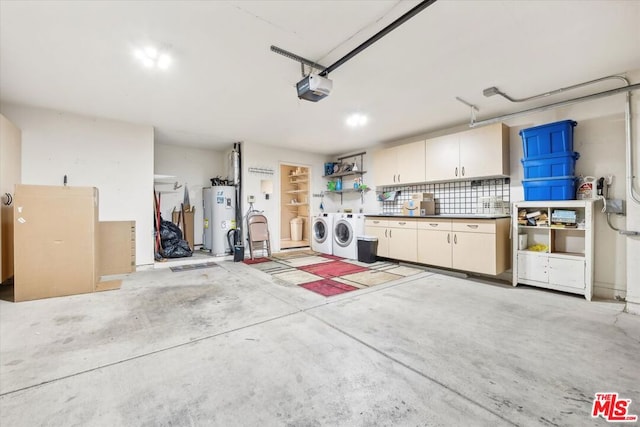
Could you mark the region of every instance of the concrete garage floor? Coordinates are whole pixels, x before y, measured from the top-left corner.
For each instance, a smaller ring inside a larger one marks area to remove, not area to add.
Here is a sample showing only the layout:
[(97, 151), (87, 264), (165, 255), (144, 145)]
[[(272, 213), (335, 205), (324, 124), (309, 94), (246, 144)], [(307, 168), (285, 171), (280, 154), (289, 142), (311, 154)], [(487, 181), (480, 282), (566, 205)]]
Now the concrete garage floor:
[(575, 426), (608, 425), (603, 419), (591, 419), (590, 412), (595, 392), (618, 392), (621, 398), (632, 399), (630, 413), (640, 414), (640, 317), (622, 313), (623, 304), (611, 302), (588, 302), (580, 297), (529, 288), (494, 285), (425, 272), (404, 281), (326, 298), (303, 289), (272, 282), (269, 276), (245, 265), (224, 260), (219, 267), (175, 273), (165, 269), (140, 272), (126, 276), (122, 290), (21, 303), (0, 302), (0, 425), (5, 426), (321, 426), (455, 426), (540, 425)]

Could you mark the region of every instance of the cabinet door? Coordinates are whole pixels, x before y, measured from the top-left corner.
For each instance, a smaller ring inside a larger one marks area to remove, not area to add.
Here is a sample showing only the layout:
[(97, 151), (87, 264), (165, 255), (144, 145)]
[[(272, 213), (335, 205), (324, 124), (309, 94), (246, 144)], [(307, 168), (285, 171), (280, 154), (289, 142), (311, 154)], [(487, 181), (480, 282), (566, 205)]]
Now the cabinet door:
[(393, 185), (397, 185), (397, 151), (394, 146), (393, 148), (384, 149), (373, 152), (374, 182), (375, 186)]
[(420, 229), (418, 232), (417, 257), (417, 262), (437, 266), (448, 268), (452, 268), (452, 255), (451, 251), (452, 235), (451, 231), (431, 230), (424, 230)]
[(496, 275), (496, 247), (495, 234), (457, 232), (453, 232), (452, 266), (456, 269), (493, 275)]
[(459, 163), (459, 146), (457, 134), (454, 134), (427, 140), (425, 152), (425, 181), (439, 181), (460, 178)]
[(399, 228), (388, 228), (389, 236), (389, 257), (395, 259), (416, 262), (417, 260), (417, 230), (414, 228), (407, 229)]
[(0, 233), (0, 282), (3, 282), (14, 275), (14, 248), (13, 205), (7, 205), (8, 199), (5, 194), (10, 194), (13, 198), (15, 195), (15, 185), (20, 183), (21, 179), (21, 131), (0, 113)]
[(550, 284), (570, 287), (585, 290), (585, 263), (584, 259), (569, 259), (549, 257), (548, 261), (549, 265), (548, 272), (548, 280)]
[(518, 251), (517, 258), (518, 279), (523, 280), (530, 280), (548, 284), (549, 279), (548, 266), (548, 258), (546, 254), (527, 253), (519, 252)]
[(466, 131), (459, 134), (460, 158), (460, 177), (469, 179), (482, 177), (508, 175), (509, 173), (509, 147), (508, 143), (509, 139), (508, 128), (504, 125), (500, 123)]
[(365, 234), (367, 235), (374, 236), (378, 238), (377, 252), (377, 256), (385, 257), (389, 257), (389, 250), (388, 229), (385, 227), (365, 226)]
[(425, 141), (419, 141), (395, 147), (397, 155), (397, 182), (403, 184), (421, 182), (425, 182)]

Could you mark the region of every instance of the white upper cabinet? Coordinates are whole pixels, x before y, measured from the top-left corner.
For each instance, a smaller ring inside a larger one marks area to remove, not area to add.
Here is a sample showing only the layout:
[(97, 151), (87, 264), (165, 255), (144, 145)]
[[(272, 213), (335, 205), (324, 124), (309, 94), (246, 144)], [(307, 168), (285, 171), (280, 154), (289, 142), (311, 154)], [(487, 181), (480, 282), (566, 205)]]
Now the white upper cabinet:
[(507, 126), (501, 123), (497, 123), (488, 126), (472, 129), (458, 133), (426, 140), (425, 177), (426, 181), (440, 181), (462, 179), (473, 179), (509, 175), (509, 130)]
[(375, 186), (394, 185), (400, 185), (425, 181), (425, 141), (421, 140), (414, 142), (376, 151), (373, 156), (373, 160), (375, 176), (374, 180)]

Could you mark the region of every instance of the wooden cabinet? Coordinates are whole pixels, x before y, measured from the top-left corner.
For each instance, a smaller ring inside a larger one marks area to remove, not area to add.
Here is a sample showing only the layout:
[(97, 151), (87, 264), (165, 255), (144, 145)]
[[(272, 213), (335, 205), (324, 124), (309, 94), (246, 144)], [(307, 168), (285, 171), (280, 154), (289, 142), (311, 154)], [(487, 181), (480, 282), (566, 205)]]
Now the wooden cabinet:
[(502, 273), (510, 267), (509, 222), (508, 218), (493, 220), (452, 220), (453, 239), (452, 252), (452, 266), (456, 269), (491, 275), (496, 275)]
[(461, 179), (470, 179), (509, 175), (509, 128), (501, 122), (483, 127), (472, 129), (458, 133), (426, 140), (425, 157), (425, 181), (441, 181)]
[(420, 182), (424, 182), (425, 178), (424, 172), (425, 170), (425, 141), (422, 140), (411, 143), (397, 146), (380, 150), (374, 153), (373, 158), (373, 162), (375, 173), (375, 177), (374, 182), (376, 186), (393, 185), (399, 185)]
[[(583, 200), (569, 201), (519, 202), (514, 204), (512, 223), (514, 239), (513, 256), (513, 286), (524, 284), (584, 295), (587, 300), (591, 300), (593, 284), (593, 256), (594, 248), (593, 229), (594, 225), (593, 210), (593, 201)], [(575, 212), (576, 227), (547, 225), (533, 226), (521, 225), (518, 221), (518, 212), (543, 213), (550, 219), (556, 210)], [(526, 246), (520, 249), (517, 243), (520, 239), (520, 235), (526, 236)]]
[(21, 183), (21, 131), (0, 113), (0, 283), (6, 281), (14, 275), (14, 236), (13, 213), (13, 200), (15, 196), (15, 185)]
[(452, 268), (451, 243), (452, 243), (451, 226), (451, 220), (439, 220), (419, 220), (417, 223), (418, 242), (417, 243), (417, 262), (440, 267)]
[(508, 217), (498, 219), (459, 219), (446, 219), (438, 220), (426, 219), (418, 221), (418, 262), (431, 265), (477, 273), (492, 275), (497, 275), (510, 268), (509, 221)]
[(417, 229), (415, 220), (395, 220), (375, 219), (367, 218), (365, 222), (365, 234), (378, 237), (378, 245), (377, 256), (413, 262), (417, 262)]

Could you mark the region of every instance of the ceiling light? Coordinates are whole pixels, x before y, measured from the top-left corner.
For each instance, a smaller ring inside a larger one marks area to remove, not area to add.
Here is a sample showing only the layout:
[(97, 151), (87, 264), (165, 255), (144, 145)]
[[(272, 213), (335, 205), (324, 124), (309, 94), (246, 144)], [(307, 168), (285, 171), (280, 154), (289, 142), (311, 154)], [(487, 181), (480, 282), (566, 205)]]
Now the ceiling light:
[(363, 114), (358, 113), (354, 113), (349, 116), (346, 120), (346, 124), (351, 127), (355, 128), (365, 126), (368, 121), (368, 117)]
[(162, 69), (166, 69), (170, 66), (171, 59), (169, 55), (163, 53), (158, 57), (157, 64), (158, 68)]
[(167, 53), (157, 49), (151, 46), (148, 46), (143, 49), (136, 49), (133, 54), (138, 58), (145, 67), (150, 68), (157, 68), (165, 70), (168, 69), (171, 63), (171, 58)]

